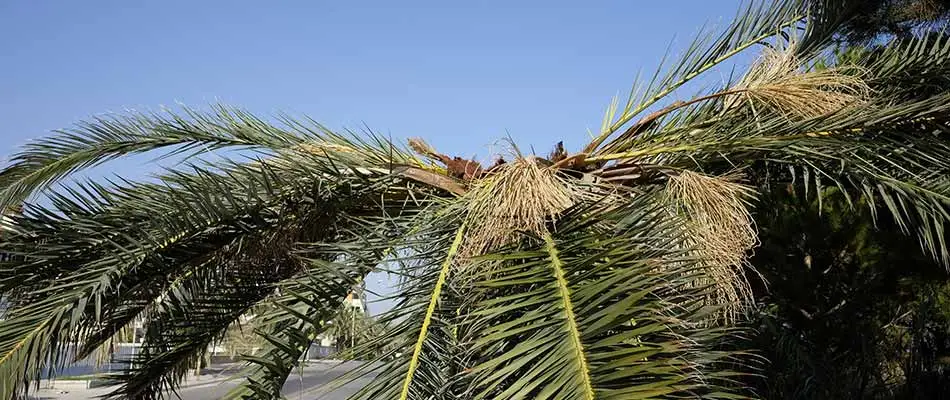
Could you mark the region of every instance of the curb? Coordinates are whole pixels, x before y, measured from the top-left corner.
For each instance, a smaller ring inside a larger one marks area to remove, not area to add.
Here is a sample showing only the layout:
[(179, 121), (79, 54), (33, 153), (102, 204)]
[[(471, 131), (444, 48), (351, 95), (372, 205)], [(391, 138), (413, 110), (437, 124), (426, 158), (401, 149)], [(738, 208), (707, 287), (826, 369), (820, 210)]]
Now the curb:
[[(105, 386), (101, 384), (97, 385), (97, 379), (65, 380), (53, 380), (45, 379), (38, 382), (38, 388), (46, 390), (63, 390), (67, 391), (71, 390), (90, 389)], [(235, 375), (226, 375), (224, 376), (212, 376), (195, 379), (194, 377), (186, 377), (182, 382), (181, 389), (188, 388), (198, 388), (216, 385), (226, 381), (236, 379)]]
[(64, 390), (89, 389), (91, 380), (41, 380), (38, 385), (41, 389)]

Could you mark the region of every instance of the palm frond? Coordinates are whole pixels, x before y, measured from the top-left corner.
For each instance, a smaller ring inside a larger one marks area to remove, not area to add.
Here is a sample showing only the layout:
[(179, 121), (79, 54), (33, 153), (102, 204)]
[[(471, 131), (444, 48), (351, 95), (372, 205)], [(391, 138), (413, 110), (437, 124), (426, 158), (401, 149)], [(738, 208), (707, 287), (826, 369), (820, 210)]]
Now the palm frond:
[(458, 294), (451, 283), (458, 279), (459, 265), (463, 261), (459, 252), (464, 240), (467, 229), (459, 211), (465, 209), (460, 204), (449, 203), (428, 211), (421, 215), (416, 229), (402, 239), (399, 253), (404, 255), (391, 260), (400, 266), (399, 271), (404, 277), (395, 308), (379, 317), (380, 322), (389, 328), (376, 340), (352, 351), (355, 357), (382, 349), (387, 349), (380, 358), (390, 360), (380, 365), (368, 364), (345, 377), (346, 381), (375, 372), (374, 380), (353, 397), (357, 399), (400, 398), (414, 399), (423, 396), (435, 396), (439, 398), (452, 398), (454, 392), (450, 389), (454, 373), (464, 367), (462, 363), (457, 363), (453, 354), (458, 353), (458, 343), (452, 321), (457, 315)]
[[(710, 288), (695, 281), (703, 276), (702, 269), (682, 251), (680, 224), (646, 195), (618, 209), (586, 206), (572, 210), (545, 236), (529, 240), (537, 244), (532, 249), (488, 255), (483, 258), (504, 264), (481, 276), (476, 285), (482, 292), (464, 318), (479, 321), (477, 331), (471, 334), (476, 363), (465, 376), (475, 398), (594, 399), (672, 398), (692, 395), (716, 398), (723, 378), (706, 370), (725, 356), (710, 349), (719, 333), (702, 322), (709, 314), (699, 298)], [(601, 219), (601, 224), (591, 225), (591, 219)]]
[[(224, 315), (208, 315), (210, 329), (197, 332), (193, 347), (165, 349), (178, 351), (177, 355), (143, 353), (137, 361), (144, 366), (143, 357), (155, 356), (161, 364), (136, 372), (143, 383), (127, 382), (125, 388), (141, 396), (169, 386), (207, 342), (217, 337), (216, 328), (227, 324), (273, 290), (267, 279), (252, 280), (243, 274), (261, 272), (255, 261), (289, 249), (284, 246), (260, 246), (265, 242), (291, 243), (305, 231), (332, 237), (334, 215), (347, 206), (346, 218), (357, 218), (364, 210), (375, 216), (401, 204), (397, 195), (391, 205), (381, 206), (377, 200), (386, 197), (389, 178), (385, 170), (356, 172), (337, 169), (346, 165), (312, 155), (289, 169), (273, 163), (250, 162), (212, 170), (197, 168), (191, 173), (173, 171), (159, 178), (162, 183), (109, 187), (92, 184), (66, 190), (67, 194), (51, 194), (55, 209), (28, 206), (26, 216), (16, 219), (13, 229), (19, 233), (3, 244), (5, 248), (24, 256), (7, 270), (1, 284), (12, 306), (0, 326), (0, 335), (6, 391), (23, 390), (45, 364), (57, 367), (64, 363), (61, 348), (71, 341), (83, 342), (82, 355), (92, 350), (132, 320), (143, 315), (164, 318), (161, 313), (190, 308), (184, 305), (194, 302), (196, 307), (218, 303), (224, 308), (209, 308)], [(202, 290), (217, 281), (227, 282), (234, 273), (238, 282), (200, 302)], [(172, 336), (156, 336), (149, 345), (159, 346), (188, 337), (171, 328), (155, 331)], [(294, 266), (283, 266), (288, 272), (265, 275), (261, 278), (289, 277), (296, 270)]]
[(249, 150), (271, 154), (278, 151), (305, 151), (316, 153), (325, 158), (345, 160), (344, 164), (382, 166), (395, 164), (420, 165), (420, 161), (388, 141), (370, 132), (363, 138), (355, 134), (347, 135), (338, 134), (313, 121), (282, 117), (283, 126), (275, 125), (243, 110), (216, 105), (209, 114), (185, 107), (180, 114), (168, 109), (161, 113), (142, 114), (133, 112), (96, 118), (24, 146), (22, 150), (11, 157), (9, 164), (0, 173), (0, 209), (8, 209), (69, 175), (113, 159), (133, 154), (164, 150), (158, 158), (180, 155), (186, 158), (216, 150), (230, 148)]
[[(277, 285), (274, 297), (261, 304), (255, 318), (258, 322), (259, 329), (253, 333), (261, 339), (262, 345), (261, 354), (242, 354), (248, 365), (241, 374), (248, 377), (241, 385), (228, 393), (227, 398), (279, 397), (282, 386), (293, 369), (299, 366), (301, 358), (317, 335), (333, 327), (327, 324), (340, 311), (340, 305), (356, 284), (385, 259), (391, 255), (388, 247), (393, 244), (392, 229), (384, 229), (383, 225), (399, 224), (399, 218), (348, 230), (347, 236), (352, 239), (323, 244), (301, 244), (297, 253), (304, 257), (310, 266), (303, 272)], [(334, 263), (323, 259), (339, 260)]]
[[(847, 54), (825, 66), (802, 64), (796, 68), (803, 70), (827, 68), (860, 71), (863, 83), (869, 90), (859, 103), (828, 110), (805, 119), (791, 120), (780, 110), (737, 106), (725, 96), (704, 96), (704, 101), (673, 111), (661, 117), (665, 121), (605, 147), (614, 153), (586, 157), (587, 162), (614, 162), (619, 166), (639, 166), (659, 172), (701, 168), (707, 173), (722, 174), (731, 170), (763, 162), (791, 167), (799, 171), (808, 170), (808, 177), (838, 186), (848, 193), (865, 193), (870, 206), (885, 205), (891, 216), (909, 231), (916, 230), (924, 248), (940, 259), (950, 260), (942, 232), (948, 202), (942, 178), (946, 173), (948, 110), (946, 89), (909, 82), (905, 76), (940, 70), (950, 64), (947, 40), (925, 36), (891, 47)], [(842, 91), (834, 85), (823, 85), (823, 90)], [(728, 93), (734, 89), (726, 88), (717, 93)]]
[(754, 46), (790, 27), (795, 26), (805, 19), (806, 2), (795, 0), (783, 0), (775, 2), (749, 2), (742, 8), (729, 26), (717, 34), (710, 32), (700, 32), (678, 60), (667, 65), (660, 63), (655, 74), (646, 84), (635, 86), (621, 111), (616, 109), (616, 103), (609, 108), (600, 134), (584, 149), (583, 153), (591, 153), (598, 149), (608, 138), (622, 129), (636, 117), (689, 82)]

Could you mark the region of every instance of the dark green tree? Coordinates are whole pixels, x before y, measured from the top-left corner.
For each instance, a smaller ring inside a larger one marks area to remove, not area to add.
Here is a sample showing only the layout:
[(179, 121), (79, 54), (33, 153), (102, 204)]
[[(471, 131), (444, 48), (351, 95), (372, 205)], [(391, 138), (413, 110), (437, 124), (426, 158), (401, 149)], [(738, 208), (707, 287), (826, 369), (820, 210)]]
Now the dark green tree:
[[(799, 184), (768, 188), (755, 213), (762, 243), (751, 260), (761, 279), (754, 280), (758, 334), (752, 334), (754, 346), (771, 361), (764, 370), (764, 379), (752, 381), (767, 398), (931, 398), (948, 391), (948, 314), (948, 276), (906, 234), (907, 227), (887, 217), (887, 208), (894, 205), (881, 202), (870, 207), (854, 207), (854, 199), (874, 195)], [(887, 53), (886, 49), (919, 40), (948, 40), (940, 31), (924, 35), (896, 36), (872, 46), (848, 44), (835, 53), (838, 60), (874, 58)], [(919, 79), (924, 85), (900, 84), (917, 90), (892, 93), (895, 100), (926, 97), (950, 88), (946, 75), (938, 74), (925, 78), (906, 76), (898, 79)], [(788, 174), (761, 165), (754, 175)]]
[(762, 379), (751, 380), (765, 398), (802, 399), (853, 398), (899, 399), (933, 399), (950, 392), (950, 284), (946, 273), (921, 251), (917, 242), (908, 239), (892, 221), (879, 219), (875, 222), (867, 208), (854, 210), (835, 189), (828, 189), (821, 201), (790, 189), (780, 188), (763, 199), (755, 214), (762, 242), (751, 261), (762, 278), (756, 281), (757, 318), (753, 320), (756, 334), (750, 335), (755, 348), (770, 361), (764, 366)]
[(944, 29), (950, 19), (950, 0), (844, 0), (840, 2), (848, 8), (849, 17), (842, 25), (839, 32), (844, 40), (853, 43), (866, 43), (885, 36), (890, 37), (906, 38), (922, 32)]

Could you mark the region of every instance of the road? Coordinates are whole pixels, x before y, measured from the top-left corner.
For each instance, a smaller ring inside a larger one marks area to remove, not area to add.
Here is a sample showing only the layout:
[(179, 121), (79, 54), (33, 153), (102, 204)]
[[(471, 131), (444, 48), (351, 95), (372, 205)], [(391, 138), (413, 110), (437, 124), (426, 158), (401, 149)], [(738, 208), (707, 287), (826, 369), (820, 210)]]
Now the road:
[[(329, 393), (325, 393), (321, 386), (349, 371), (357, 365), (356, 363), (337, 364), (333, 363), (314, 363), (296, 372), (291, 376), (283, 387), (282, 394), (289, 400), (303, 399), (338, 400), (344, 400), (369, 382), (370, 377), (361, 378)], [(188, 381), (178, 392), (182, 400), (208, 400), (219, 399), (241, 382), (225, 370), (223, 373), (204, 374), (199, 378)], [(44, 388), (36, 392), (33, 398), (37, 400), (81, 400), (94, 399), (110, 392), (109, 388), (98, 388), (88, 389), (79, 387), (63, 382), (59, 382), (52, 388)], [(176, 398), (173, 394), (170, 398)]]

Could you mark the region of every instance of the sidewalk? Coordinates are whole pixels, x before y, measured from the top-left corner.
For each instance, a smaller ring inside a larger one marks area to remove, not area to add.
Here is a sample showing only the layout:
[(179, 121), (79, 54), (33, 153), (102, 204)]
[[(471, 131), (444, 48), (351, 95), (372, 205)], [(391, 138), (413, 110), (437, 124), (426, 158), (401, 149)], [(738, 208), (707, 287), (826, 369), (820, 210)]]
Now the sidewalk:
[[(219, 398), (241, 383), (242, 379), (237, 375), (243, 365), (239, 363), (218, 364), (202, 370), (201, 374), (188, 376), (179, 389), (178, 394), (183, 400), (210, 400)], [(323, 360), (309, 361), (302, 370), (294, 371), (282, 390), (283, 394), (289, 398), (311, 398), (319, 393), (316, 389), (355, 367), (358, 363)], [(31, 399), (36, 400), (90, 400), (109, 393), (114, 389), (107, 387), (89, 387), (89, 380), (59, 380), (54, 382), (42, 381), (39, 390), (33, 393)], [(367, 376), (330, 393), (320, 394), (318, 398), (330, 400), (344, 399), (369, 382), (372, 378)]]

